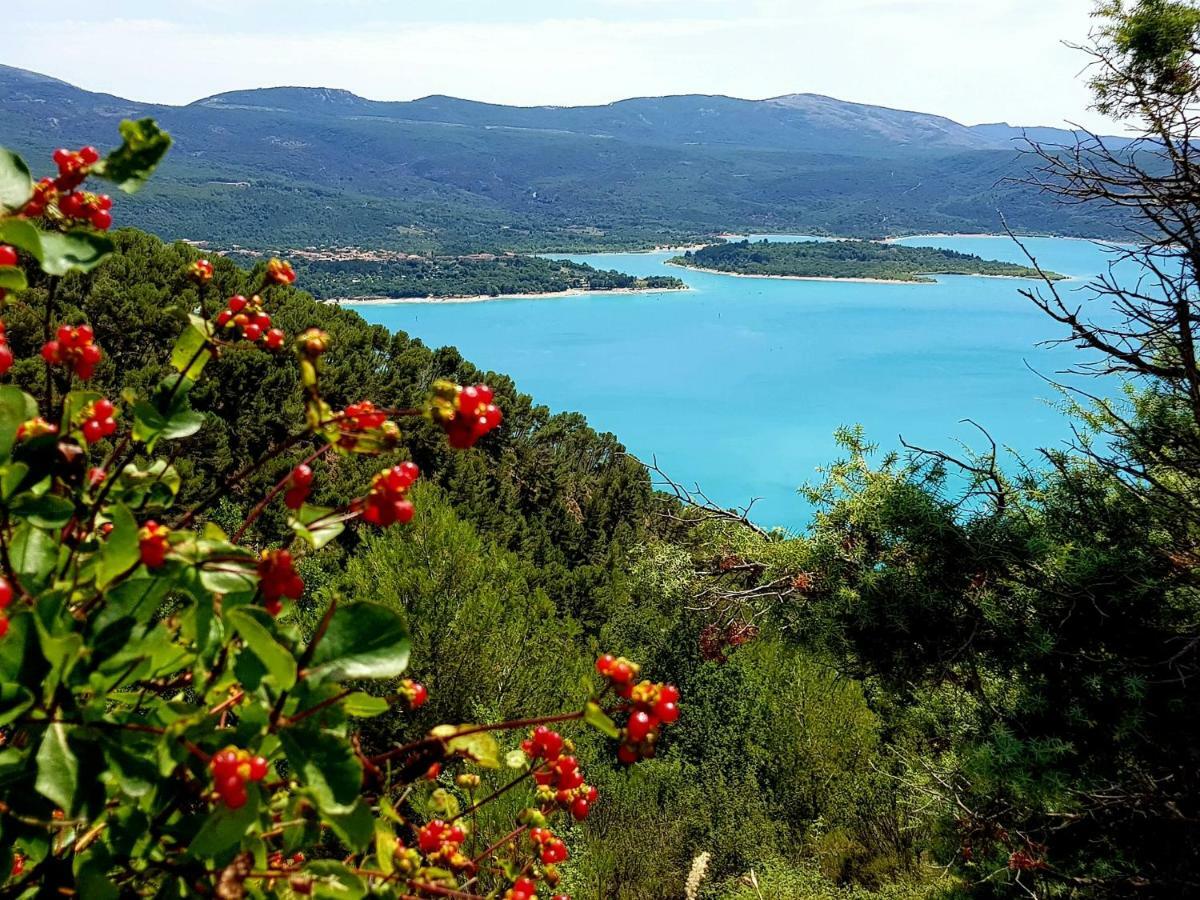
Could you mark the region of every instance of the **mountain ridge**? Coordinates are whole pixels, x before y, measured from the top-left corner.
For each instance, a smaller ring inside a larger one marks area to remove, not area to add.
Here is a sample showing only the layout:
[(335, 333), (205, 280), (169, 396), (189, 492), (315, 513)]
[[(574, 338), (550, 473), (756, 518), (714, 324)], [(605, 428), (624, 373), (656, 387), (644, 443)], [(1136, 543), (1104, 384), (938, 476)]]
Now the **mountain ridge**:
[[(175, 147), (155, 184), (125, 206), (133, 222), (164, 236), (254, 247), (356, 245), (416, 251), (550, 250), (688, 243), (727, 231), (781, 231), (868, 237), (935, 231), (997, 231), (1002, 213), (1017, 230), (1110, 237), (1113, 229), (1088, 211), (1064, 209), (1017, 183), (1027, 172), (1013, 145), (1025, 130), (1003, 125), (966, 126), (945, 117), (847, 102), (819, 94), (790, 94), (759, 101), (699, 94), (625, 99), (601, 106), (515, 107), (434, 95), (411, 101), (376, 101), (339, 88), (280, 87), (221, 92), (182, 106), (147, 103), (82, 89), (41, 74), (0, 65), (0, 142), (36, 159), (57, 147), (108, 143), (118, 119), (154, 116), (175, 138)], [(1040, 138), (1069, 143), (1072, 133), (1037, 127)]]

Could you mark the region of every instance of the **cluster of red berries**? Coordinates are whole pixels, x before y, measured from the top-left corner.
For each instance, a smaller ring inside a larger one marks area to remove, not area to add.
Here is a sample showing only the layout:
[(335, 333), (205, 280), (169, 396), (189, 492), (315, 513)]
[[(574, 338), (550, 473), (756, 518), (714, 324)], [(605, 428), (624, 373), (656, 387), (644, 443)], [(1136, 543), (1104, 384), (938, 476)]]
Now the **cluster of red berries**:
[(245, 805), (247, 798), (246, 782), (260, 782), (268, 774), (269, 762), (262, 756), (252, 756), (246, 751), (230, 746), (215, 754), (210, 761), (216, 792), (227, 807), (237, 809)]
[(169, 550), (170, 529), (166, 526), (160, 524), (153, 520), (148, 520), (139, 531), (139, 550), (141, 562), (148, 568), (154, 569), (162, 566)]
[(597, 659), (596, 671), (609, 680), (618, 695), (630, 703), (630, 714), (624, 730), (622, 743), (618, 751), (618, 759), (625, 764), (630, 764), (641, 758), (653, 757), (658, 739), (660, 726), (674, 723), (679, 717), (678, 701), (680, 695), (676, 686), (644, 680), (635, 684), (634, 679), (640, 670), (639, 666), (622, 657), (606, 654)]
[[(517, 878), (503, 896), (503, 900), (539, 900), (536, 891), (536, 881), (526, 876), (522, 876)], [(549, 900), (570, 900), (570, 896), (563, 894), (555, 894)]]
[(539, 827), (530, 828), (528, 833), (544, 865), (552, 865), (568, 860), (569, 852), (565, 843), (548, 829)]
[(9, 621), (4, 611), (8, 608), (12, 601), (14, 594), (11, 584), (4, 576), (0, 576), (0, 637), (2, 637), (7, 633), (9, 626)]
[(456, 824), (451, 824), (439, 819), (434, 819), (422, 826), (418, 831), (418, 847), (431, 863), (443, 865), (455, 871), (469, 870), (474, 868), (472, 861), (462, 853), (461, 846), (466, 836), (464, 830)]
[(370, 400), (364, 400), (357, 403), (349, 404), (334, 420), (339, 433), (338, 445), (345, 449), (353, 451), (359, 445), (362, 438), (369, 435), (373, 446), (378, 444), (378, 449), (385, 449), (395, 445), (399, 439), (399, 430), (395, 423), (388, 420), (386, 411), (378, 410)]
[(413, 504), (407, 499), (407, 491), (419, 476), (420, 472), (415, 463), (408, 461), (378, 473), (373, 479), (368, 493), (364, 502), (363, 519), (372, 524), (384, 527), (397, 523), (406, 524), (413, 518), (414, 510)]
[(494, 391), (484, 383), (465, 387), (443, 380), (434, 383), (430, 410), (432, 418), (441, 425), (451, 446), (457, 449), (471, 448), (480, 438), (500, 425), (503, 418), (501, 410), (493, 403)]
[(310, 492), (313, 479), (313, 469), (308, 465), (303, 463), (294, 467), (289, 476), (288, 485), (285, 495), (285, 504), (289, 509), (298, 510), (306, 501)]
[(193, 280), (199, 284), (204, 284), (212, 280), (214, 272), (214, 268), (211, 262), (207, 259), (199, 259), (192, 262), (188, 268), (188, 276)]
[(61, 365), (71, 368), (76, 376), (84, 380), (90, 379), (96, 366), (102, 358), (102, 352), (94, 342), (93, 329), (88, 325), (71, 326), (63, 324), (59, 326), (55, 339), (45, 343), (42, 348), (41, 355), (46, 362), (52, 365)]
[(266, 277), (268, 281), (278, 284), (291, 284), (295, 282), (297, 276), (293, 268), (290, 263), (273, 257), (268, 263), (266, 269)]
[(235, 295), (229, 298), (226, 309), (222, 310), (216, 317), (216, 325), (221, 328), (239, 330), (242, 338), (251, 342), (262, 340), (267, 349), (276, 350), (282, 348), (286, 335), (279, 329), (271, 328), (271, 318), (263, 309), (262, 297), (257, 294), (248, 299), (242, 295)]
[(59, 175), (55, 182), (56, 188), (61, 191), (71, 191), (85, 180), (92, 165), (99, 161), (100, 155), (94, 146), (85, 146), (76, 151), (71, 151), (64, 148), (58, 148), (52, 153), (52, 158), (59, 171)]
[[(8, 343), (5, 323), (0, 319), (0, 375), (5, 374), (11, 367), (14, 361), (14, 356)], [(3, 292), (0, 288), (0, 298), (2, 298)]]
[(426, 703), (428, 698), (428, 693), (426, 687), (422, 684), (406, 677), (400, 682), (399, 689), (399, 693), (403, 695), (410, 710), (414, 710), (420, 707)]
[(117, 427), (114, 416), (115, 408), (110, 400), (102, 398), (90, 404), (83, 413), (82, 431), (85, 439), (89, 444), (94, 443), (114, 433)]
[(79, 191), (75, 191), (59, 196), (58, 209), (65, 218), (79, 222), (86, 222), (99, 231), (106, 231), (111, 227), (113, 220), (111, 212), (113, 201), (108, 195)]
[(280, 549), (263, 550), (257, 569), (266, 610), (274, 617), (282, 610), (281, 598), (285, 596), (293, 600), (299, 599), (304, 589), (304, 582), (295, 572), (292, 555), (286, 550)]
[(86, 146), (75, 152), (61, 147), (53, 152), (53, 159), (58, 168), (58, 178), (42, 178), (35, 187), (33, 196), (22, 209), (22, 215), (33, 218), (43, 215), (51, 205), (57, 203), (58, 210), (65, 218), (79, 222), (85, 222), (99, 230), (106, 230), (112, 226), (112, 200), (108, 196), (75, 190), (86, 179), (92, 168), (101, 158), (95, 147)]
[(586, 783), (576, 757), (562, 754), (565, 744), (564, 740), (559, 733), (544, 726), (537, 726), (521, 744), (521, 750), (532, 760), (544, 760), (546, 765), (535, 770), (533, 777), (544, 800), (548, 802), (552, 801), (570, 812), (576, 820), (583, 820), (589, 815), (591, 805), (599, 798), (597, 788)]

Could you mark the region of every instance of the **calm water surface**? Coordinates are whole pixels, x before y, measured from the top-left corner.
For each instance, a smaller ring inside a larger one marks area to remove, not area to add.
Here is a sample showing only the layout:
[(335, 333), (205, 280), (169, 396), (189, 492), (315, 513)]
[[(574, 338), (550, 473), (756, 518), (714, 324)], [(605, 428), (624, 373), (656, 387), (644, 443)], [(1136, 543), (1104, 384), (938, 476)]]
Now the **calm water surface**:
[[(679, 481), (700, 484), (716, 501), (733, 506), (759, 496), (754, 517), (763, 524), (799, 529), (812, 513), (795, 489), (817, 478), (816, 469), (839, 456), (832, 434), (839, 425), (863, 424), (869, 438), (887, 449), (897, 447), (900, 434), (913, 443), (955, 451), (959, 440), (980, 446), (980, 435), (960, 420), (971, 417), (986, 427), (1000, 443), (1030, 457), (1037, 448), (1061, 443), (1069, 433), (1061, 416), (1050, 404), (1055, 393), (1033, 370), (1050, 375), (1070, 364), (1075, 350), (1037, 346), (1062, 331), (1016, 292), (1031, 281), (947, 276), (934, 285), (889, 285), (756, 279), (693, 272), (664, 266), (669, 253), (578, 255), (570, 259), (639, 275), (670, 274), (684, 278), (691, 291), (451, 304), (364, 305), (356, 308), (367, 320), (415, 335), (431, 346), (453, 345), (480, 367), (510, 374), (522, 389), (557, 411), (578, 410), (599, 430), (613, 432), (641, 459), (653, 457)], [(1081, 280), (1062, 285), (1072, 291), (1106, 266), (1110, 256), (1093, 242), (1031, 238), (1026, 244), (1044, 267)], [(922, 238), (904, 239), (906, 244), (943, 247), (1023, 263), (1021, 251), (1006, 238)]]

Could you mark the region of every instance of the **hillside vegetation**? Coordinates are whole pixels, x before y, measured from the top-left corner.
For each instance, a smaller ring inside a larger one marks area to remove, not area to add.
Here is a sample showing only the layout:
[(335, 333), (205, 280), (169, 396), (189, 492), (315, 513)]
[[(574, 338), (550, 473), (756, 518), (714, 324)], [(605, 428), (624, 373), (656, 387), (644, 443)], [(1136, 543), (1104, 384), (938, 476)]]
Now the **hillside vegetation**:
[[(517, 109), (434, 96), (409, 103), (376, 103), (337, 90), (285, 88), (235, 92), (175, 108), (96, 94), (22, 70), (0, 67), (0, 134), (13, 149), (37, 155), (106, 138), (115, 116), (155, 116), (177, 141), (155, 181), (129, 203), (128, 221), (163, 236), (254, 248), (353, 246), (421, 252), (534, 251), (693, 244), (720, 232), (787, 232), (872, 237), (911, 233), (1002, 230), (1001, 213), (1016, 231), (1112, 237), (1122, 220), (1110, 212), (1063, 205), (1016, 181), (1030, 175), (1030, 160), (1017, 152), (1022, 129), (993, 126), (971, 129), (938, 117), (801, 96), (758, 102), (703, 96), (648, 98), (599, 107)], [(1035, 130), (1033, 136), (1070, 144), (1071, 133)]]
[[(1030, 267), (992, 260), (985, 260), (976, 255), (950, 250), (865, 241), (752, 242), (744, 241), (712, 245), (673, 258), (667, 262), (673, 265), (735, 274), (788, 277), (855, 278), (910, 282), (933, 282), (931, 275), (985, 275), (1003, 277), (1040, 278), (1038, 271)], [(1054, 273), (1043, 273), (1052, 280), (1062, 279)]]

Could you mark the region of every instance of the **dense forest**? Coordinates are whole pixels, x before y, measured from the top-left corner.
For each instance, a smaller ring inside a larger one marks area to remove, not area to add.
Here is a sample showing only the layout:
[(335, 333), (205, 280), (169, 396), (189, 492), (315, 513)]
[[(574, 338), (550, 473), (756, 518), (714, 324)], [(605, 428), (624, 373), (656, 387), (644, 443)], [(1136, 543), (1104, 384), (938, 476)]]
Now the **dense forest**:
[(599, 291), (620, 290), (668, 290), (685, 288), (681, 280), (665, 276), (636, 277), (612, 270), (604, 271), (581, 263), (515, 254), (478, 254), (461, 257), (372, 254), (365, 254), (376, 258), (323, 258), (334, 254), (315, 255), (295, 260), (295, 267), (306, 289), (319, 299), (370, 297), (408, 298), (429, 297), (495, 296), (581, 290)]
[[(764, 240), (754, 243), (744, 241), (710, 245), (669, 260), (669, 264), (735, 274), (772, 276), (843, 278), (866, 278), (892, 281), (933, 282), (931, 275), (983, 275), (1030, 278), (1041, 277), (1032, 267), (980, 258), (975, 255), (951, 250), (856, 240), (834, 241), (772, 242)], [(1046, 278), (1060, 279), (1055, 273), (1042, 273)]]

